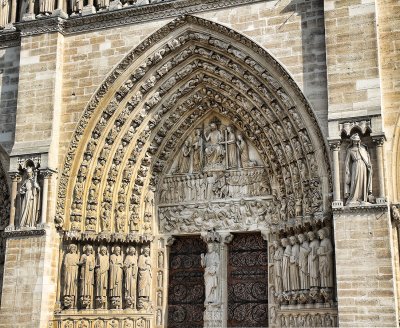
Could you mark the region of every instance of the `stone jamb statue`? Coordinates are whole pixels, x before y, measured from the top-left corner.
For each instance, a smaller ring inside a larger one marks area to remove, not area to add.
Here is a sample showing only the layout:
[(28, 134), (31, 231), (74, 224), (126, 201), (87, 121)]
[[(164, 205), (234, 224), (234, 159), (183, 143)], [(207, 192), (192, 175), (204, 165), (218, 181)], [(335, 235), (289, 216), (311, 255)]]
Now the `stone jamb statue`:
[(345, 179), (344, 194), (347, 199), (346, 206), (369, 205), (368, 196), (372, 194), (372, 169), (370, 157), (367, 146), (361, 143), (361, 140), (357, 132), (350, 137), (352, 143), (347, 150), (345, 161)]
[(207, 244), (207, 254), (201, 254), (201, 264), (203, 268), (205, 268), (204, 276), (205, 284), (205, 304), (219, 304), (220, 301), (219, 296), (219, 274), (220, 260), (218, 252), (216, 250), (216, 244), (211, 242)]
[(20, 227), (33, 227), (37, 224), (39, 219), (40, 205), (40, 192), (41, 188), (37, 180), (37, 171), (33, 167), (29, 166), (26, 169), (26, 177), (23, 181), (19, 190), (19, 194), (21, 198), (21, 204)]

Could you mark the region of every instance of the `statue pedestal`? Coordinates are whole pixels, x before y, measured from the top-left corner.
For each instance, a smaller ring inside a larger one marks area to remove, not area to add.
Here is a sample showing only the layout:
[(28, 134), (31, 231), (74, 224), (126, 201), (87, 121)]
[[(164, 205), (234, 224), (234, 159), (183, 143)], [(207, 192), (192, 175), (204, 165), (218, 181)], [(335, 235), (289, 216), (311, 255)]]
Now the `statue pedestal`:
[[(54, 312), (54, 305), (56, 300), (59, 242), (59, 236), (55, 229), (50, 227), (42, 228), (9, 229), (4, 234), (6, 240), (4, 271), (3, 290), (1, 302), (0, 321), (6, 326), (14, 327), (18, 326), (25, 327), (46, 327)], [(27, 316), (21, 315), (21, 313), (29, 313), (32, 315)]]
[(86, 5), (88, 6), (84, 6), (81, 13), (83, 17), (84, 16), (94, 14), (96, 13), (96, 10), (94, 6)]
[(219, 328), (223, 327), (222, 322), (222, 308), (220, 304), (209, 304), (205, 305), (206, 309), (204, 312), (204, 327), (207, 328), (213, 328), (211, 327)]
[(122, 9), (122, 4), (119, 0), (115, 0), (110, 2), (108, 10), (111, 11)]
[(22, 18), (22, 21), (28, 21), (35, 20), (36, 18), (34, 13), (25, 13)]

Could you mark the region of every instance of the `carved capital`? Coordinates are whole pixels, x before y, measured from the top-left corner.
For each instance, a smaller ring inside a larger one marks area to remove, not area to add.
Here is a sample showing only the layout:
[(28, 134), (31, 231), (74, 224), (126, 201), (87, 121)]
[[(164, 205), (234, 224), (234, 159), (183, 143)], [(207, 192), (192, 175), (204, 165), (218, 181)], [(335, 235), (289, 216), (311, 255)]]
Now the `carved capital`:
[(380, 136), (372, 137), (372, 141), (376, 144), (377, 147), (382, 147), (385, 141), (386, 141), (386, 137), (383, 135)]
[(234, 237), (234, 235), (228, 232), (224, 232), (220, 234), (221, 236), (221, 242), (225, 244), (227, 244), (231, 243)]
[(166, 245), (167, 247), (171, 247), (174, 243), (176, 239), (175, 237), (171, 236), (167, 238)]
[(329, 140), (328, 142), (331, 150), (334, 151), (339, 151), (340, 149), (341, 144), (341, 140)]
[(212, 243), (217, 242), (218, 244), (221, 240), (221, 236), (217, 231), (213, 230), (209, 230), (209, 231), (201, 233), (201, 237), (205, 243)]
[(14, 182), (18, 183), (21, 179), (21, 175), (17, 172), (10, 172), (9, 174), (12, 181), (13, 182)]
[(46, 169), (40, 170), (40, 174), (42, 175), (44, 179), (49, 179), (53, 176), (52, 175), (56, 173), (57, 172), (48, 168)]

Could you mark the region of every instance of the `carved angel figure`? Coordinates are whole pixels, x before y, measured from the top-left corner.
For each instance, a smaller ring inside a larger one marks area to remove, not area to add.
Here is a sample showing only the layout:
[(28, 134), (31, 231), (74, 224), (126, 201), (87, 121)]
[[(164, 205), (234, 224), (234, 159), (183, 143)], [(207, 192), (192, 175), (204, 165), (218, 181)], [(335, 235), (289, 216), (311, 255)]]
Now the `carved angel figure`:
[(359, 205), (368, 204), (368, 195), (372, 194), (372, 168), (369, 154), (366, 146), (362, 144), (359, 135), (356, 133), (351, 136), (352, 144), (347, 150), (345, 162), (345, 182), (344, 193), (347, 198), (346, 205)]
[(22, 199), (21, 212), (20, 227), (33, 227), (37, 223), (39, 218), (40, 202), (40, 187), (37, 181), (37, 174), (31, 166), (26, 169), (26, 177), (22, 184), (20, 188), (19, 193)]

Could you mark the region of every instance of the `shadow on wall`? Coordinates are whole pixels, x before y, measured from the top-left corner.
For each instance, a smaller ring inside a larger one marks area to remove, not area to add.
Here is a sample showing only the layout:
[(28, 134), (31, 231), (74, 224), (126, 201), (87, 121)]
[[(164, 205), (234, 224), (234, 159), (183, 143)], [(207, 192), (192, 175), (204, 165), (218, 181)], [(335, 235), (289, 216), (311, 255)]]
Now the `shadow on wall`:
[(320, 124), (324, 134), (327, 136), (328, 127), (327, 123), (328, 113), (327, 74), (324, 17), (324, 9), (322, 0), (293, 0), (280, 12), (283, 14), (291, 14), (281, 27), (289, 23), (293, 15), (299, 15), (301, 19), (303, 76), (303, 93), (312, 105)]

